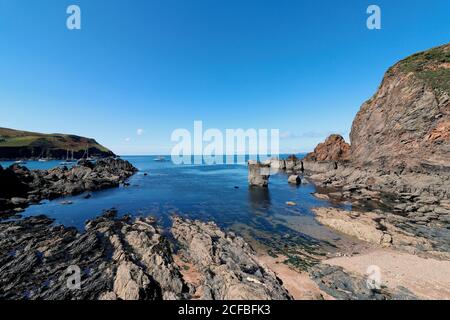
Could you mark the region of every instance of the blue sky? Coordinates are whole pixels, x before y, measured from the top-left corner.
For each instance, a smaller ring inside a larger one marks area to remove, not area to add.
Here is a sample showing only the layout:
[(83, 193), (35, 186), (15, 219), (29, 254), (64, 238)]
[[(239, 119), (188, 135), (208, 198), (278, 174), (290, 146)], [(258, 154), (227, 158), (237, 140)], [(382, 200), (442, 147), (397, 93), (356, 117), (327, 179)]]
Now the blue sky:
[[(375, 92), (387, 68), (400, 59), (412, 54), (450, 41), (450, 0), (356, 0), (310, 1), (288, 0), (65, 0), (0, 0), (0, 126), (33, 131), (70, 133), (93, 137), (119, 154), (148, 154), (169, 153), (173, 143), (169, 140), (173, 130), (179, 128), (193, 129), (193, 120), (202, 120), (205, 128), (277, 128), (282, 132), (281, 152), (309, 151), (332, 131), (348, 136), (352, 121), (361, 104)], [(66, 8), (73, 3), (79, 5), (82, 11), (82, 30), (71, 31), (66, 28)], [(366, 8), (372, 3), (382, 8), (382, 30), (372, 31), (366, 28)]]

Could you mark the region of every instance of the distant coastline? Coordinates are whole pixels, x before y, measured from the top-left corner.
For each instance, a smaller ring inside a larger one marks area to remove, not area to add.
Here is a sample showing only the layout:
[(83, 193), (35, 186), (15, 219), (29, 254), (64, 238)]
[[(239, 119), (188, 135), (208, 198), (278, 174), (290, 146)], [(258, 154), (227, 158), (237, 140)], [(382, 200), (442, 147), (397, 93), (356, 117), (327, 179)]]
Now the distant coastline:
[(0, 128), (0, 161), (6, 161), (25, 160), (29, 161), (42, 159), (49, 160), (60, 160), (69, 159), (76, 160), (91, 157), (102, 158), (116, 156), (112, 151), (98, 143), (95, 139), (88, 138), (75, 135), (65, 134), (47, 134), (4, 128)]

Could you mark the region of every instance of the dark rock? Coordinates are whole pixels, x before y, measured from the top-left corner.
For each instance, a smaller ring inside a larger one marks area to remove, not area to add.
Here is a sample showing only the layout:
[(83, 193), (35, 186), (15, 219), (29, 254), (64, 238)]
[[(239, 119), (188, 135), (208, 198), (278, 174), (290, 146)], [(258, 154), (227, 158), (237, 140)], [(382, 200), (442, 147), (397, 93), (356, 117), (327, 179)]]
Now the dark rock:
[[(61, 300), (102, 299), (106, 297), (120, 299), (180, 299), (187, 296), (187, 289), (172, 259), (170, 246), (166, 239), (160, 235), (154, 225), (154, 219), (139, 219), (131, 223), (128, 218), (114, 218), (115, 214), (108, 213), (103, 216), (89, 222), (84, 233), (80, 234), (74, 229), (52, 225), (53, 221), (43, 216), (29, 218), (0, 224), (0, 272), (0, 299), (32, 299)], [(66, 272), (70, 266), (77, 266), (81, 271), (81, 290), (73, 290), (67, 287), (68, 276)]]
[(405, 288), (399, 288), (396, 292), (391, 292), (385, 288), (371, 289), (367, 284), (366, 280), (358, 276), (347, 274), (341, 267), (319, 264), (311, 269), (311, 277), (319, 286), (322, 290), (339, 300), (417, 300), (418, 298)]
[[(280, 282), (271, 271), (258, 264), (251, 249), (242, 239), (230, 234), (225, 234), (213, 224), (205, 224), (174, 218), (173, 234), (181, 243), (172, 243), (159, 232), (154, 219), (149, 217), (133, 220), (128, 216), (118, 217), (117, 211), (112, 209), (105, 212), (102, 216), (87, 222), (85, 233), (78, 233), (75, 229), (54, 225), (52, 220), (44, 216), (40, 216), (0, 223), (0, 299), (65, 300), (77, 300), (114, 299), (130, 300), (191, 299), (193, 291), (191, 285), (187, 285), (174, 259), (172, 247), (182, 245), (184, 251), (192, 260), (194, 268), (204, 271), (205, 280), (203, 283), (204, 297), (209, 299), (242, 298), (286, 299), (290, 297)], [(69, 278), (68, 270), (80, 270), (80, 289), (74, 290), (67, 286)]]
[[(35, 170), (31, 171), (24, 167), (16, 165), (0, 171), (0, 198), (10, 199), (15, 198), (15, 200), (10, 202), (14, 205), (26, 205), (27, 201), (18, 200), (19, 198), (28, 199), (34, 203), (44, 199), (53, 199), (68, 195), (77, 195), (87, 191), (96, 191), (104, 189), (117, 187), (137, 171), (129, 162), (118, 158), (107, 158), (99, 160), (95, 163), (85, 160), (79, 161), (78, 165), (70, 169), (57, 167), (49, 170)], [(1, 206), (0, 211), (8, 208)]]

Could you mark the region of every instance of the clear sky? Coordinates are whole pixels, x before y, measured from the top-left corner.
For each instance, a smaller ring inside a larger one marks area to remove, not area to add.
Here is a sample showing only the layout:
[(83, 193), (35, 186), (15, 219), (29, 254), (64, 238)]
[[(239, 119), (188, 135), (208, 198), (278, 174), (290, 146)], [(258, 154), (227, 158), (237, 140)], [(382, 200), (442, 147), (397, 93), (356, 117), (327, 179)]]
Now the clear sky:
[[(310, 150), (330, 133), (335, 132), (348, 136), (352, 121), (361, 104), (375, 92), (387, 68), (400, 59), (412, 54), (450, 41), (450, 0), (304, 0), (40, 0), (0, 0), (0, 126), (32, 131), (70, 133), (92, 137), (119, 154), (167, 154), (173, 145), (169, 138), (173, 130), (179, 128), (193, 129), (193, 120), (202, 120), (206, 128), (277, 128), (282, 132), (281, 152), (297, 152)], [(71, 31), (66, 28), (66, 8), (73, 3), (79, 5), (82, 12), (82, 29)], [(382, 8), (382, 30), (366, 29), (366, 9), (372, 3)]]

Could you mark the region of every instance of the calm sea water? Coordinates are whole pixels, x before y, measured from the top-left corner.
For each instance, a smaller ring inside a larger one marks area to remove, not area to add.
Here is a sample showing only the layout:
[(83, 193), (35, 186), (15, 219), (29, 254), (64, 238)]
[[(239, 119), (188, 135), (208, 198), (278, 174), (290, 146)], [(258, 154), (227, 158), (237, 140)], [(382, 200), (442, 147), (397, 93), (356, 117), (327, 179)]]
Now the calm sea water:
[[(63, 199), (73, 201), (72, 205), (63, 205), (61, 198), (29, 207), (22, 216), (39, 215), (43, 214), (55, 219), (57, 223), (76, 227), (82, 231), (85, 221), (101, 214), (104, 210), (114, 208), (122, 215), (144, 216), (149, 215), (156, 217), (163, 226), (169, 226), (171, 214), (208, 221), (213, 220), (220, 226), (247, 237), (257, 238), (268, 237), (283, 238), (294, 235), (298, 237), (330, 241), (338, 237), (334, 233), (316, 222), (311, 211), (312, 207), (332, 205), (325, 201), (319, 200), (312, 196), (316, 187), (310, 183), (299, 186), (288, 185), (286, 174), (281, 173), (270, 177), (270, 186), (267, 190), (248, 187), (247, 178), (248, 171), (246, 164), (228, 165), (175, 165), (171, 162), (156, 162), (152, 156), (137, 156), (133, 157), (123, 157), (139, 169), (138, 173), (129, 180), (130, 186), (96, 192), (92, 193), (92, 197), (85, 200), (83, 195)], [(59, 161), (29, 162), (26, 166), (32, 169), (47, 169), (58, 165)], [(297, 206), (288, 206), (286, 202), (295, 202)], [(9, 163), (0, 163), (3, 167)]]

